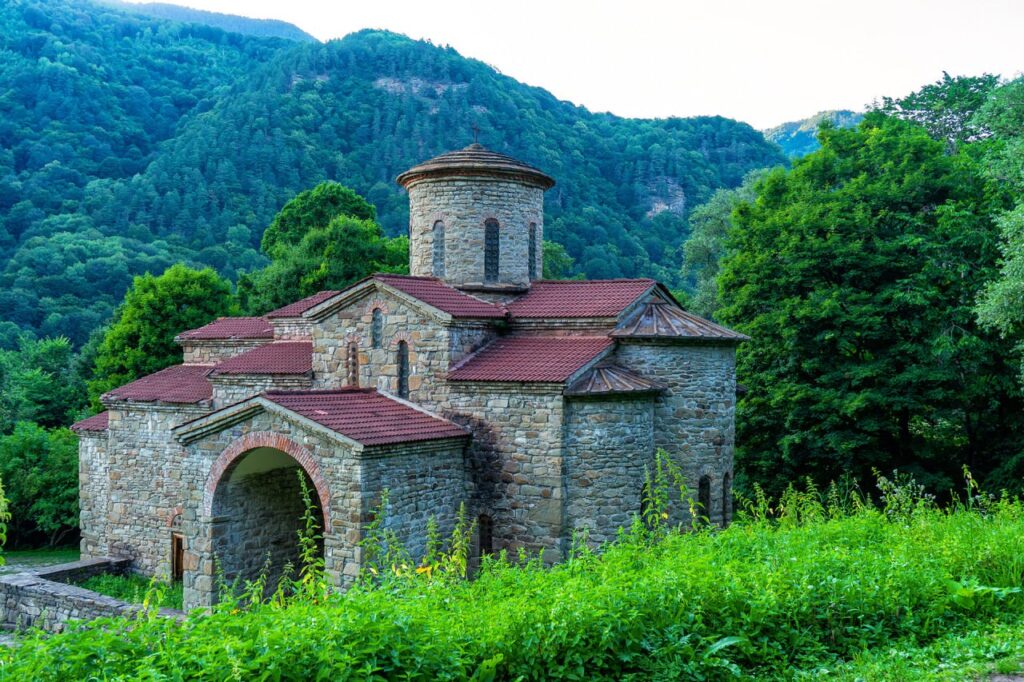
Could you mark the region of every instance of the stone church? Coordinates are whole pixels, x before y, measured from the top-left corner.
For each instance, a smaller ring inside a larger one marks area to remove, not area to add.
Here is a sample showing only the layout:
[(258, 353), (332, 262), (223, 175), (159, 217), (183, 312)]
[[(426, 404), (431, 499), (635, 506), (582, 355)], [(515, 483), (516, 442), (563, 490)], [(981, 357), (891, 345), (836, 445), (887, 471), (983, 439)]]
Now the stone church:
[(686, 312), (664, 286), (652, 280), (552, 281), (542, 279), (543, 196), (555, 180), (533, 167), (475, 144), (422, 163), (397, 177), (410, 198), (410, 276), (376, 274), (339, 291), (324, 291), (259, 317), (224, 318), (178, 335), (184, 362), (110, 391), (102, 399), (107, 411), (74, 425), (80, 437), (81, 547), (83, 557), (128, 557), (137, 572), (183, 579), (187, 608), (212, 603), (216, 563), (228, 578), (256, 576), (266, 561), (274, 572), (296, 557), (296, 532), (302, 510), (299, 476), (312, 488), (323, 520), (323, 551), (328, 572), (339, 587), (350, 583), (361, 567), (360, 539), (386, 488), (389, 502), (384, 520), (415, 554), (423, 550), (429, 516), (449, 533), (463, 501), (477, 523), (475, 553), (541, 549), (549, 562), (564, 557), (575, 529), (588, 529), (592, 542), (609, 541), (640, 510), (644, 473), (660, 447), (680, 461), (692, 491), (712, 523), (728, 523), (731, 511), (735, 392), (734, 351), (743, 336)]

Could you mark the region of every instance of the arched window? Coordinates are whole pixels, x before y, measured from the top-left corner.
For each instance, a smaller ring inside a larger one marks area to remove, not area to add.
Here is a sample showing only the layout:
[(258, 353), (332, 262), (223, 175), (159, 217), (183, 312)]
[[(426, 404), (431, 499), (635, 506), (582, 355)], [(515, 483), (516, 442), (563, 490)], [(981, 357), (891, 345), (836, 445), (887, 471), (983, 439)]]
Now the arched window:
[(723, 477), (722, 518), (722, 523), (723, 527), (728, 525), (731, 516), (732, 496), (732, 480), (731, 472), (727, 472)]
[(488, 219), (485, 223), (485, 282), (496, 282), (499, 276), (500, 258), (500, 244), (499, 225), (496, 219)]
[(409, 353), (407, 341), (399, 341), (397, 357), (398, 371), (398, 396), (404, 399), (408, 399), (409, 395)]
[(493, 553), (493, 519), (489, 516), (485, 514), (478, 517), (478, 542), (479, 556), (489, 555)]
[(710, 518), (711, 514), (711, 478), (706, 475), (699, 478), (698, 489), (698, 501), (699, 507), (697, 513), (701, 520), (697, 523), (703, 523), (705, 518)]
[(537, 279), (537, 228), (536, 223), (529, 223), (529, 232), (528, 237), (529, 241), (528, 248), (528, 275), (530, 280)]
[(374, 349), (378, 349), (382, 347), (383, 319), (383, 315), (380, 308), (374, 308), (372, 312), (371, 337), (371, 344)]
[(445, 224), (441, 221), (435, 221), (433, 229), (432, 274), (436, 277), (443, 278), (445, 275)]
[(359, 387), (359, 373), (358, 346), (356, 341), (353, 340), (348, 343), (347, 360), (347, 384), (351, 387)]

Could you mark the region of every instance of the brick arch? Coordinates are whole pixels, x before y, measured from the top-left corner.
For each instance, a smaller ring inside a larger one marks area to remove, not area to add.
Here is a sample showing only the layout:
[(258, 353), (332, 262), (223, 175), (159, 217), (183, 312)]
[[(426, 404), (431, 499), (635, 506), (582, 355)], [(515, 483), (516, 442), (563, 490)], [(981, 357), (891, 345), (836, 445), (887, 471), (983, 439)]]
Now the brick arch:
[(205, 485), (203, 501), (203, 514), (207, 519), (212, 515), (214, 498), (218, 485), (229, 468), (252, 450), (259, 448), (273, 448), (288, 454), (300, 465), (312, 481), (320, 504), (324, 525), (323, 531), (326, 535), (331, 527), (329, 487), (318, 464), (307, 448), (291, 439), (272, 431), (257, 431), (242, 436), (231, 443), (218, 457), (212, 466)]

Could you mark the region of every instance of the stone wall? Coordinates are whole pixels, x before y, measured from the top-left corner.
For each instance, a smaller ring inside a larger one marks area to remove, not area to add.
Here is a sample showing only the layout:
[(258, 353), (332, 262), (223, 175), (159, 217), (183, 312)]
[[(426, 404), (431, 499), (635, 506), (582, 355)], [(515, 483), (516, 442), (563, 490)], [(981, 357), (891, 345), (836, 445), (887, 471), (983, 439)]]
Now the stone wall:
[(308, 390), (312, 385), (312, 377), (306, 376), (255, 374), (225, 374), (209, 376), (212, 388), (214, 409), (218, 409), (241, 401), (268, 390)]
[[(652, 341), (622, 340), (616, 352), (619, 362), (646, 377), (660, 381), (669, 389), (655, 401), (654, 445), (665, 449), (682, 466), (689, 490), (694, 500), (698, 499), (698, 484), (701, 477), (710, 477), (711, 507), (707, 516), (715, 523), (726, 522), (731, 506), (730, 496), (724, 493), (725, 474), (732, 480), (734, 447), (735, 391), (735, 345), (702, 345)], [(682, 519), (689, 521), (686, 512)]]
[(463, 442), (437, 441), (426, 443), (365, 449), (362, 470), (363, 516), (367, 521), (379, 505), (382, 491), (387, 488), (389, 501), (384, 525), (395, 533), (415, 560), (419, 560), (425, 552), (428, 521), (432, 517), (436, 520), (442, 538), (447, 541), (455, 526), (459, 506), (465, 502), (468, 514), (471, 508)]
[(110, 478), (110, 466), (107, 454), (109, 431), (105, 430), (100, 432), (90, 431), (79, 432), (79, 465), (80, 549), (82, 557), (99, 557), (107, 554), (106, 527), (107, 521)]
[(270, 593), (275, 589), (287, 564), (291, 564), (296, 575), (300, 567), (299, 558), (298, 531), (303, 527), (302, 518), (305, 510), (298, 478), (300, 471), (312, 491), (315, 487), (299, 466), (292, 466), (255, 473), (229, 476), (218, 486), (214, 501), (212, 525), (213, 549), (219, 561), (225, 579), (230, 583), (236, 579), (253, 580), (266, 569), (267, 588)]
[(217, 340), (183, 340), (179, 342), (183, 349), (183, 363), (190, 364), (215, 364), (270, 342), (270, 339), (219, 339)]
[(208, 407), (196, 405), (176, 405), (111, 403), (105, 460), (91, 445), (91, 437), (83, 438), (80, 452), (90, 479), (89, 485), (81, 491), (83, 515), (82, 558), (108, 556), (133, 559), (133, 568), (148, 575), (170, 575), (170, 537), (180, 520), (178, 514), (192, 492), (191, 466), (170, 431), (178, 424), (208, 413)]
[(559, 561), (564, 552), (562, 463), (563, 398), (561, 385), (459, 382), (450, 384), (448, 395), (440, 410), (443, 416), (471, 429), (474, 435), (469, 451), (469, 469), (476, 514), (485, 513), (493, 517), (494, 550), (509, 549), (513, 554), (521, 547), (532, 551), (545, 550), (546, 561)]
[(302, 318), (272, 318), (271, 322), (274, 332), (274, 341), (289, 340), (306, 340), (311, 337), (313, 325), (309, 320)]
[(410, 213), (410, 271), (412, 275), (433, 276), (434, 225), (438, 220), (445, 224), (445, 280), (455, 286), (480, 286), (484, 284), (484, 249), (485, 221), (492, 218), (499, 222), (499, 276), (496, 284), (524, 286), (530, 282), (528, 274), (529, 224), (536, 223), (536, 273), (542, 273), (543, 215), (543, 190), (537, 187), (497, 178), (449, 178), (420, 180), (409, 187)]
[[(347, 366), (350, 343), (354, 342), (358, 350), (359, 387), (372, 388), (394, 395), (398, 394), (398, 343), (405, 340), (409, 350), (409, 400), (432, 409), (442, 401), (446, 386), (445, 378), (452, 362), (477, 349), (493, 337), (495, 332), (482, 323), (446, 324), (387, 292), (376, 292), (339, 310), (317, 324), (313, 331), (313, 387), (317, 389), (336, 389), (347, 385)], [(382, 310), (381, 348), (374, 348), (372, 342), (372, 318), (374, 309)]]
[(633, 514), (639, 513), (646, 467), (653, 465), (654, 443), (654, 395), (636, 397), (580, 398), (567, 400), (566, 409), (564, 478), (566, 483), (566, 517), (570, 530), (587, 529), (592, 543), (598, 544), (614, 540), (619, 528), (630, 526)]
[[(37, 570), (0, 576), (0, 624), (11, 629), (39, 628), (49, 632), (62, 632), (70, 621), (85, 621), (103, 617), (133, 616), (141, 612), (141, 605), (121, 601), (68, 583), (104, 573), (122, 574), (128, 569), (128, 561), (99, 558), (69, 563)], [(170, 617), (184, 617), (181, 612), (161, 608), (159, 615)]]

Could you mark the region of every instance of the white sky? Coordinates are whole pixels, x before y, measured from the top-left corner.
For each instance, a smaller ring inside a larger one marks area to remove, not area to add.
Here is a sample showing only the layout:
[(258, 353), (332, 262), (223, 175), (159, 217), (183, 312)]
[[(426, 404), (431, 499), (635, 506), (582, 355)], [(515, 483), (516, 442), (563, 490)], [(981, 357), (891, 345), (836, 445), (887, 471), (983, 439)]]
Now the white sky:
[(633, 117), (659, 117), (716, 114), (742, 120), (760, 128), (809, 116), (823, 109), (860, 109), (882, 95), (901, 96), (941, 77), (943, 69), (954, 75), (977, 75), (985, 71), (1014, 77), (1024, 69), (1024, 0), (676, 0), (515, 0), (499, 3), (473, 0), (162, 0), (210, 11), (288, 21), (324, 41), (364, 28), (383, 28), (457, 49), (463, 55), (485, 61), (510, 76), (593, 110)]

